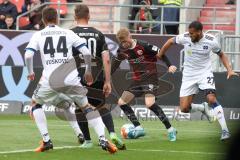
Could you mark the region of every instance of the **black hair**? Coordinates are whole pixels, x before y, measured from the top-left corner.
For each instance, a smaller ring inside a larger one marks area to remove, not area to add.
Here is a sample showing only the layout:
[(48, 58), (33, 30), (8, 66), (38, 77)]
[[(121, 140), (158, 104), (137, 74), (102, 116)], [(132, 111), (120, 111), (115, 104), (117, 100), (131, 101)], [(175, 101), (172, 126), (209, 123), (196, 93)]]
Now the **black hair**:
[(193, 28), (198, 31), (202, 31), (203, 30), (203, 26), (201, 22), (197, 21), (194, 21), (190, 23), (188, 28), (191, 29), (189, 28)]

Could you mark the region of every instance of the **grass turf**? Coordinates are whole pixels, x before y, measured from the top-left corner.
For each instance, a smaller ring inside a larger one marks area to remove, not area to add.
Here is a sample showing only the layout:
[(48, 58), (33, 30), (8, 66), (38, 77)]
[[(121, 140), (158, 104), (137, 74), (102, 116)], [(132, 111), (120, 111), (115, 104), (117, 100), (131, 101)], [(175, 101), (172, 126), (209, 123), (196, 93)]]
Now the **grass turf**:
[[(134, 140), (124, 140), (127, 146), (127, 151), (118, 151), (115, 155), (110, 155), (108, 152), (104, 151), (97, 145), (98, 141), (96, 134), (91, 129), (91, 135), (95, 146), (91, 149), (82, 149), (78, 148), (77, 138), (76, 137), (68, 122), (60, 120), (54, 117), (47, 117), (48, 121), (49, 133), (56, 149), (42, 153), (35, 153), (31, 151), (38, 146), (38, 143), (41, 138), (39, 133), (33, 121), (29, 119), (27, 115), (15, 116), (4, 115), (0, 117), (0, 159), (13, 160), (41, 159), (62, 160), (68, 159), (70, 160), (81, 159), (86, 160), (91, 159), (98, 160), (102, 159), (106, 160), (111, 159), (124, 160), (128, 159), (143, 160), (159, 159), (164, 160), (178, 160), (182, 159), (187, 160), (219, 160), (223, 159), (229, 142), (222, 142), (219, 140), (220, 136), (220, 128), (217, 122), (210, 124), (206, 121), (172, 121), (172, 125), (178, 130), (178, 138), (176, 142), (169, 142), (167, 138), (167, 133), (163, 126), (158, 120), (150, 121), (140, 121), (144, 127), (147, 134), (142, 138)], [(116, 132), (120, 135), (120, 128), (123, 124), (130, 123), (124, 119), (114, 119)], [(239, 122), (230, 121), (228, 124), (231, 131), (234, 132)], [(19, 152), (17, 153), (10, 153), (12, 152)]]

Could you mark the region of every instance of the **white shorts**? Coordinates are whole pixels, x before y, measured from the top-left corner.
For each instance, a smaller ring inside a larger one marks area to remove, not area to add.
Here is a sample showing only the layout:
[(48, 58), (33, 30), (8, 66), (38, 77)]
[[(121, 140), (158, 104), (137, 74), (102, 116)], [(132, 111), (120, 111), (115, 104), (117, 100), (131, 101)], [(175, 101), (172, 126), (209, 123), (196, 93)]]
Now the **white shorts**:
[(208, 72), (204, 74), (205, 75), (194, 77), (184, 77), (184, 74), (183, 76), (182, 83), (180, 91), (180, 97), (183, 97), (196, 94), (199, 92), (199, 88), (200, 90), (213, 89), (215, 90), (215, 85), (214, 76), (212, 72)]
[(76, 86), (67, 86), (56, 89), (52, 89), (49, 85), (45, 85), (39, 84), (38, 85), (33, 94), (32, 99), (33, 100), (37, 103), (42, 105), (45, 104), (51, 104), (57, 106), (60, 102), (65, 101), (72, 102), (76, 102), (81, 108), (81, 106), (85, 106), (88, 104), (88, 100), (86, 96), (87, 92), (87, 90), (84, 86), (80, 85)]

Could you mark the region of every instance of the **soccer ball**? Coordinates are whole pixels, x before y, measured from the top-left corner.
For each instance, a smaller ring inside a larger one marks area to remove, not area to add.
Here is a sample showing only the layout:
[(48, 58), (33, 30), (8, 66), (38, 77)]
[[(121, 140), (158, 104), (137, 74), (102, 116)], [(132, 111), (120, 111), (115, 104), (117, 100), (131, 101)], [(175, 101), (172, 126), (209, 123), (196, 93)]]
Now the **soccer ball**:
[(135, 128), (133, 124), (124, 124), (121, 128), (121, 136), (125, 139), (134, 139), (134, 136)]

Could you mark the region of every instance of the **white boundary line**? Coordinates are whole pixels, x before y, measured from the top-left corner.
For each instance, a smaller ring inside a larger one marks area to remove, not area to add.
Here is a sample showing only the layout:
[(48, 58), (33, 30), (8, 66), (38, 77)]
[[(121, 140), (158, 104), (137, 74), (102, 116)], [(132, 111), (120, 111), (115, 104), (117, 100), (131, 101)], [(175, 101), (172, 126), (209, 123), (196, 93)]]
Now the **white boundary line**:
[[(161, 150), (161, 149), (159, 150), (155, 149), (157, 150), (151, 149), (128, 149), (126, 150), (131, 151), (148, 152), (163, 152), (168, 153), (166, 152), (171, 153), (177, 153), (194, 154), (211, 155), (225, 155), (225, 153), (215, 152), (200, 152), (190, 151), (186, 151), (182, 150), (184, 151), (172, 150)], [(19, 150), (7, 151), (0, 152), (0, 154), (6, 154), (19, 153), (34, 152), (34, 150), (32, 149), (27, 149), (23, 150)], [(79, 148), (79, 146), (64, 146), (60, 147), (54, 147), (54, 150), (66, 149)], [(99, 147), (95, 147), (93, 148), (97, 148)]]
[[(182, 129), (185, 127), (180, 127), (176, 128), (180, 130), (179, 131), (183, 132), (187, 132), (192, 133), (190, 132), (206, 133), (213, 133), (217, 134), (222, 132), (219, 131), (214, 131), (204, 130), (206, 131), (202, 130), (198, 130), (194, 129), (192, 130), (186, 129)], [(35, 124), (25, 124), (15, 123), (1, 124), (0, 122), (0, 126), (18, 125), (27, 126), (35, 126)], [(66, 124), (60, 125), (62, 124), (48, 124), (48, 126), (59, 127), (70, 127), (71, 129), (71, 126)], [(145, 130), (153, 131), (158, 130), (163, 131), (161, 130), (165, 131), (167, 129), (163, 129), (159, 127), (160, 128), (150, 128), (146, 127)], [(122, 127), (116, 126), (115, 127), (116, 129), (120, 129)], [(215, 129), (214, 127), (213, 129)]]

